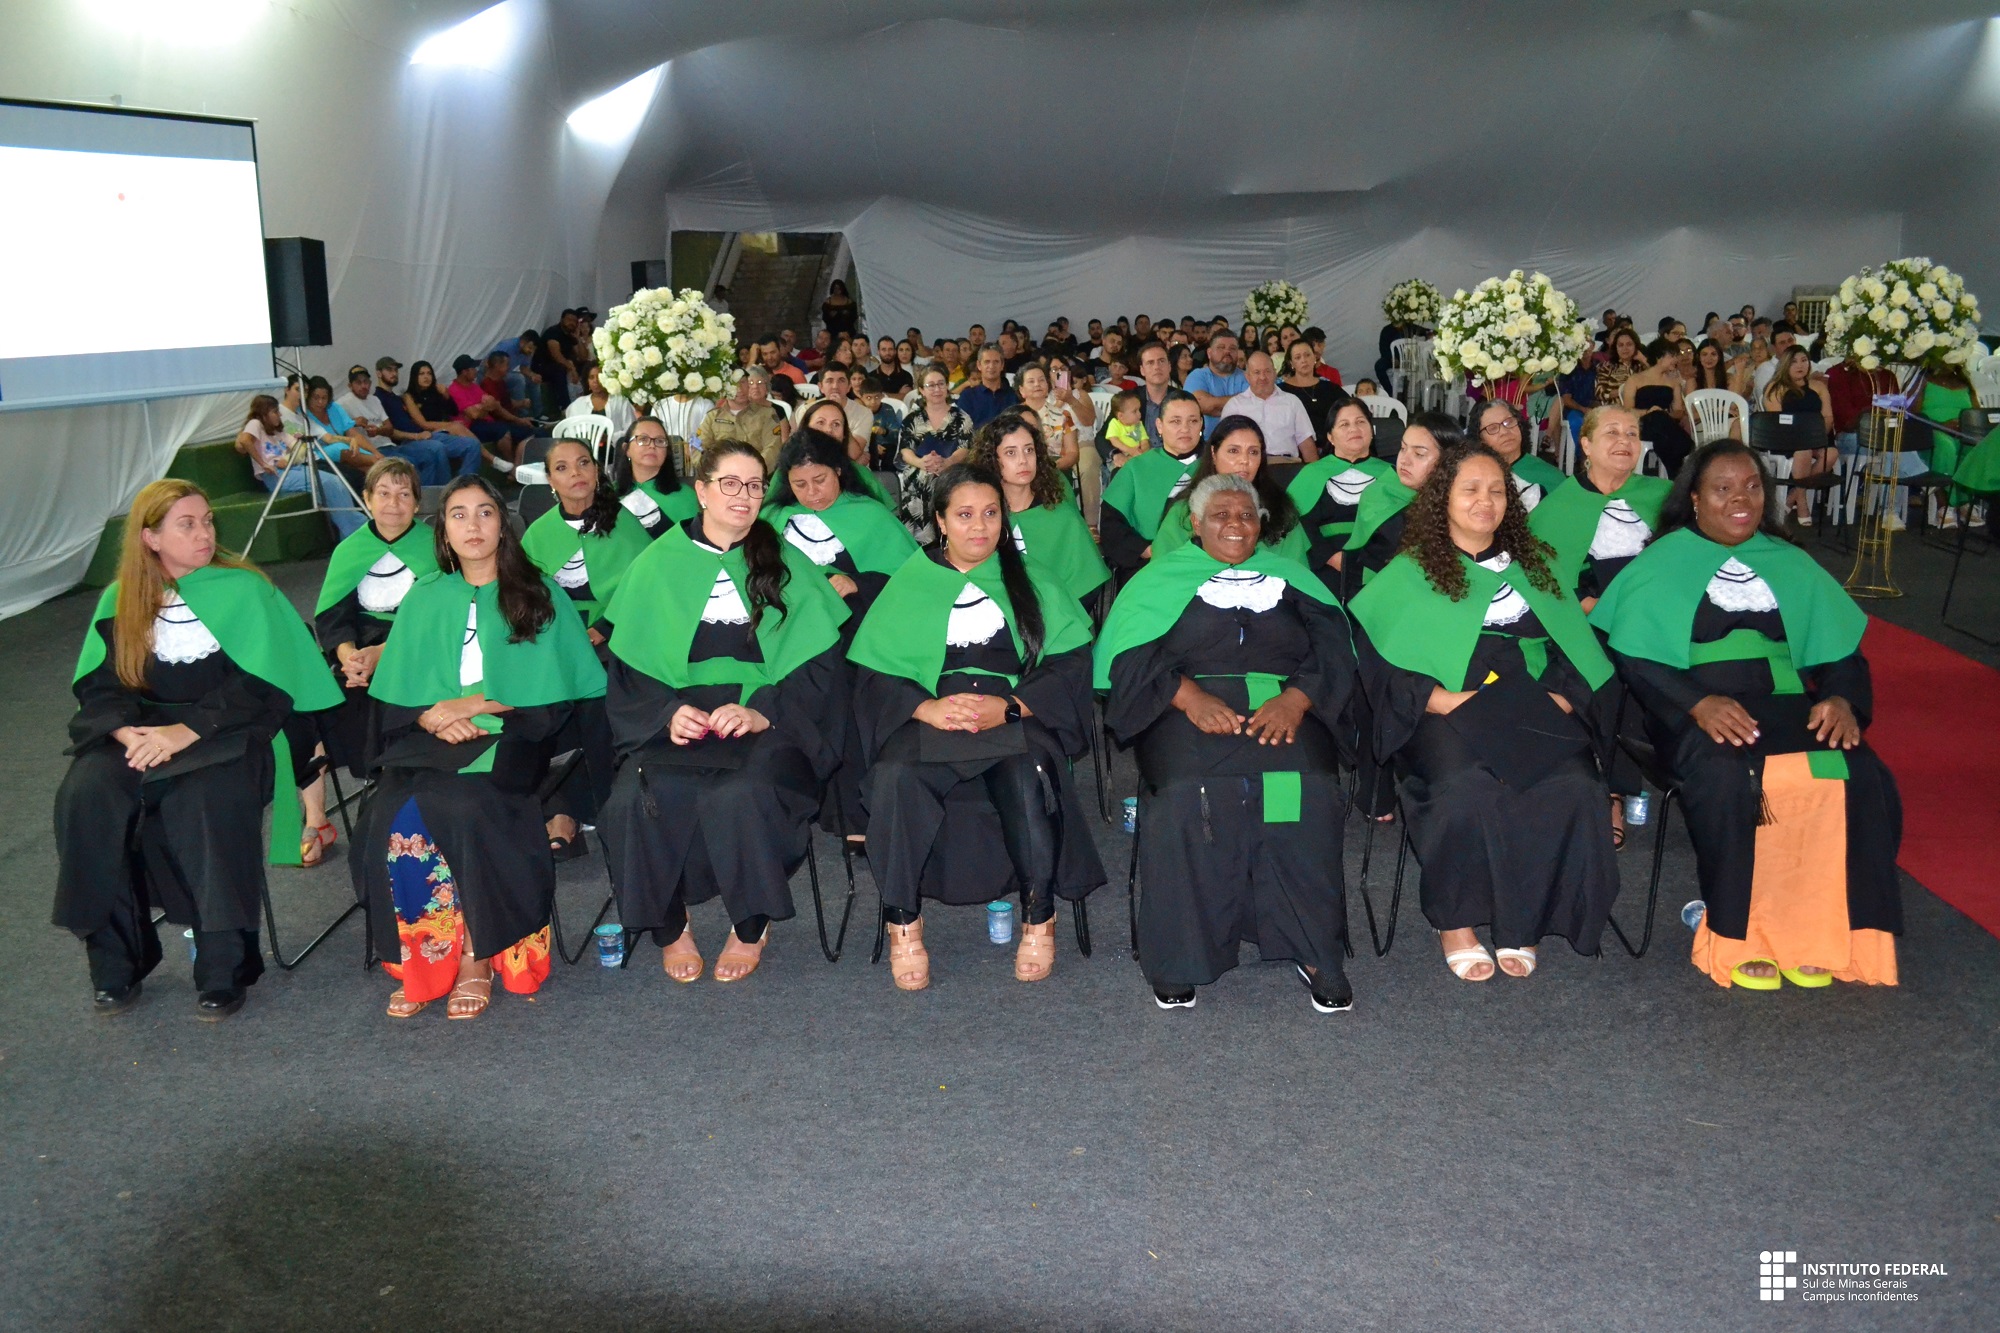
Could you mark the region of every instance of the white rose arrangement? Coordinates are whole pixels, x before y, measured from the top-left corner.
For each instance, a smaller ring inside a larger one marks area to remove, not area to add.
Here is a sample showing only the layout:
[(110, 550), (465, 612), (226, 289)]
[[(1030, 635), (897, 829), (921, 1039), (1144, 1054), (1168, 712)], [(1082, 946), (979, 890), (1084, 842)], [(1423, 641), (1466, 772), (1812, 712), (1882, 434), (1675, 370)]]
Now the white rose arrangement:
[(1844, 280), (1830, 304), (1824, 327), (1827, 356), (1854, 357), (1862, 369), (1873, 370), (1887, 364), (1913, 364), (1933, 373), (1946, 370), (1961, 373), (1985, 353), (1978, 340), (1979, 307), (1958, 275), (1922, 256), (1892, 260), (1878, 268), (1868, 267)]
[(1244, 305), (1244, 319), (1261, 329), (1281, 327), (1287, 323), (1303, 329), (1308, 317), (1308, 302), (1302, 291), (1286, 280), (1273, 280), (1256, 287), (1247, 295)]
[(1422, 279), (1414, 278), (1399, 283), (1390, 289), (1382, 303), (1382, 311), (1391, 324), (1433, 327), (1438, 320), (1443, 298), (1437, 287)]
[(1434, 352), (1446, 375), (1487, 382), (1572, 371), (1592, 345), (1590, 333), (1576, 304), (1539, 272), (1527, 275), (1515, 268), (1504, 278), (1486, 278), (1469, 292), (1459, 289), (1443, 307), (1437, 318)]
[(612, 309), (603, 324), (593, 332), (593, 342), (600, 364), (600, 377), (606, 389), (639, 404), (652, 404), (675, 394), (716, 398), (733, 389), (742, 376), (734, 335), (734, 317), (714, 312), (695, 290), (639, 289), (626, 303)]

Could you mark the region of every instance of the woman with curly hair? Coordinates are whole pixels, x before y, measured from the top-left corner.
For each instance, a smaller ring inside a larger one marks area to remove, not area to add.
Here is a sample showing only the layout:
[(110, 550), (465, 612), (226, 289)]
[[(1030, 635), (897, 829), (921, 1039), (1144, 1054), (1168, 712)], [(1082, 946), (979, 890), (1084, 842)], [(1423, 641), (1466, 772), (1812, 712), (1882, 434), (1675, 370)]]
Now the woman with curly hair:
[(1504, 462), (1488, 448), (1474, 445), (1445, 454), (1412, 504), (1401, 552), (1351, 601), (1350, 611), (1365, 633), (1360, 646), (1362, 676), (1372, 706), (1375, 751), (1394, 763), (1413, 847), (1421, 864), (1424, 913), (1441, 935), (1446, 964), (1462, 981), (1491, 979), (1496, 960), (1477, 939), (1476, 927), (1489, 926), (1501, 971), (1520, 978), (1535, 971), (1537, 943), (1549, 933), (1565, 937), (1579, 953), (1593, 954), (1619, 885), (1605, 787), (1597, 762), (1602, 743), (1587, 726), (1593, 696), (1612, 676), (1611, 666), (1576, 602), (1557, 582), (1548, 547), (1533, 536)]
[(1110, 573), (1060, 472), (1049, 454), (1036, 418), (1025, 411), (1005, 413), (980, 428), (973, 440), (971, 463), (990, 469), (1000, 477), (1013, 524), (1013, 543), (1031, 562), (1081, 601), (1108, 581)]

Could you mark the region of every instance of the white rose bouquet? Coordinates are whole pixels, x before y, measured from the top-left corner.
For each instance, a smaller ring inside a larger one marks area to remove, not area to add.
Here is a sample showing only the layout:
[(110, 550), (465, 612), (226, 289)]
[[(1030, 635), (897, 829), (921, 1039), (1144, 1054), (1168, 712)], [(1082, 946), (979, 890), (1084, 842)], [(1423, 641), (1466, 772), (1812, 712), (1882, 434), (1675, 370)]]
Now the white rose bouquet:
[(1439, 290), (1427, 281), (1414, 278), (1399, 283), (1390, 290), (1382, 302), (1382, 311), (1391, 324), (1434, 327), (1438, 319), (1443, 298)]
[(1244, 305), (1244, 320), (1263, 329), (1280, 327), (1288, 323), (1303, 329), (1308, 317), (1308, 301), (1300, 289), (1285, 280), (1274, 280), (1258, 286), (1247, 295)]
[(1517, 268), (1503, 278), (1487, 278), (1470, 291), (1457, 290), (1439, 314), (1434, 340), (1436, 358), (1447, 375), (1494, 382), (1573, 370), (1591, 346), (1590, 332), (1574, 302), (1539, 272), (1527, 276)]
[(1873, 370), (1887, 363), (1911, 363), (1932, 372), (1948, 370), (1961, 374), (1981, 354), (1978, 340), (1979, 306), (1957, 274), (1922, 257), (1895, 259), (1878, 269), (1869, 267), (1846, 279), (1831, 302), (1824, 326), (1827, 356), (1855, 357), (1862, 369)]
[(592, 337), (605, 389), (640, 404), (656, 403), (675, 395), (716, 398), (733, 389), (742, 376), (735, 344), (733, 316), (715, 313), (692, 288), (677, 292), (665, 288), (639, 290), (624, 304), (612, 308)]

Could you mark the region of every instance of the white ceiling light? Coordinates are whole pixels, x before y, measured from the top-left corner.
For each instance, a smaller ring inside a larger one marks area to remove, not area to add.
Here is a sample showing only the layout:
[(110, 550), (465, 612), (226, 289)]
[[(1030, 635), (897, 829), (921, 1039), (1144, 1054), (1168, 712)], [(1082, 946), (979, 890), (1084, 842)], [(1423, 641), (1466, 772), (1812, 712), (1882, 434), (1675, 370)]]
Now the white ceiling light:
[(425, 40), (410, 57), (411, 65), (457, 66), (494, 70), (504, 64), (517, 26), (511, 0), (505, 0)]
[(595, 143), (614, 143), (629, 136), (635, 132), (649, 109), (659, 86), (665, 68), (664, 64), (650, 69), (612, 90), (580, 106), (567, 117), (567, 126), (581, 138)]

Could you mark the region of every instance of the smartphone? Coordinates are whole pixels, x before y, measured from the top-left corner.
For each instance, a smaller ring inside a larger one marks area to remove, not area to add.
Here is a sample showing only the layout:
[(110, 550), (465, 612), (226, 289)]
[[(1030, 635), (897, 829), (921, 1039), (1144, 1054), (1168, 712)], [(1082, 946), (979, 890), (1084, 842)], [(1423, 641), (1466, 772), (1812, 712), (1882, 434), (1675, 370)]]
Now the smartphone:
[(1057, 371), (1055, 378), (1055, 386), (1058, 390), (1067, 391), (1070, 387), (1070, 375), (1066, 367)]

